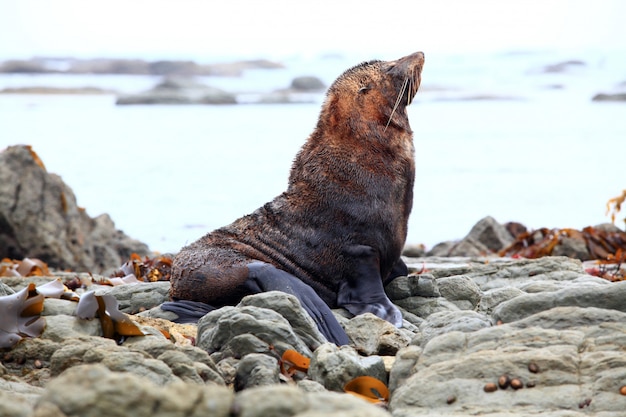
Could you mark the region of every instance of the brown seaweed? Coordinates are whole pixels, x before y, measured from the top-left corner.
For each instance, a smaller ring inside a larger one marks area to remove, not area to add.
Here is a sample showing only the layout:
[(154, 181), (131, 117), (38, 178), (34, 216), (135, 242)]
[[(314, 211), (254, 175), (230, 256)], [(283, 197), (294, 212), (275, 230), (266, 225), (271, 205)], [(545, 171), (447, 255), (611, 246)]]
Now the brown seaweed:
[(12, 347), (24, 337), (37, 337), (42, 333), (45, 327), (45, 319), (40, 316), (43, 307), (44, 295), (39, 293), (36, 289), (35, 284), (31, 283), (20, 291), (14, 294), (0, 297), (0, 348), (8, 348)]
[(387, 386), (379, 380), (370, 376), (360, 376), (348, 382), (344, 387), (344, 391), (359, 397), (371, 403), (381, 405), (386, 405), (389, 400), (390, 395)]
[(143, 336), (143, 333), (135, 323), (122, 312), (120, 311), (118, 301), (110, 294), (96, 295), (94, 291), (90, 291), (81, 296), (76, 311), (76, 315), (82, 319), (91, 319), (98, 317), (102, 327), (103, 337), (113, 339), (121, 343), (126, 336)]
[(120, 269), (113, 274), (111, 278), (120, 278), (127, 279), (130, 275), (135, 276), (137, 280), (145, 282), (168, 281), (170, 277), (172, 263), (172, 259), (167, 256), (157, 256), (153, 258), (146, 257), (142, 259), (138, 254), (133, 253), (128, 261), (123, 264)]
[(50, 274), (47, 264), (40, 260), (35, 258), (24, 258), (22, 261), (5, 258), (0, 261), (0, 277), (23, 276), (21, 277), (36, 276), (49, 276)]

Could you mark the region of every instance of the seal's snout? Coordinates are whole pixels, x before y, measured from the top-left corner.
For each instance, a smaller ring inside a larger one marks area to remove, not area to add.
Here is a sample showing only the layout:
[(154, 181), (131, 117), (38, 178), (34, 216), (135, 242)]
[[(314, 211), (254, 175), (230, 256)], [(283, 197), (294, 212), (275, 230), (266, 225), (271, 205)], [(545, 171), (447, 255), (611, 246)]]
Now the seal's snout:
[(425, 59), (424, 53), (419, 51), (389, 63), (389, 72), (397, 81), (401, 86), (400, 96), (405, 96), (407, 105), (411, 103), (414, 97), (417, 92), (421, 82), (421, 74)]

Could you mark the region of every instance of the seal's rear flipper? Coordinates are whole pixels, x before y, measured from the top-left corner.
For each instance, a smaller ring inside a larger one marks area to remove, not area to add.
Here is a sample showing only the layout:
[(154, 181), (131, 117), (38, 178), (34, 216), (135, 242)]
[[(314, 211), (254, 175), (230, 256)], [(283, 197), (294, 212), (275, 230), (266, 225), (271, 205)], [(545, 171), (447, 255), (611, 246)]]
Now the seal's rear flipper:
[(182, 300), (176, 300), (161, 304), (160, 308), (165, 311), (169, 311), (178, 315), (178, 318), (174, 322), (182, 324), (189, 323), (196, 323), (201, 318), (208, 313), (216, 309), (212, 306), (198, 301)]
[(328, 306), (311, 287), (294, 276), (269, 264), (262, 262), (254, 262), (248, 264), (249, 274), (248, 279), (245, 284), (248, 290), (254, 293), (273, 291), (281, 291), (296, 296), (302, 306), (313, 319), (321, 333), (330, 341), (338, 345), (346, 345), (350, 343), (348, 336), (337, 320)]
[[(379, 267), (379, 259), (377, 253), (373, 248), (363, 245), (353, 245), (345, 250), (346, 256), (350, 256), (355, 261), (350, 276), (344, 278), (340, 284), (337, 299), (338, 305), (347, 309), (350, 313), (357, 315), (369, 312), (393, 324), (397, 327), (402, 327), (402, 315), (400, 311), (389, 299), (385, 293)], [(393, 270), (402, 271), (402, 266), (406, 267), (403, 262)]]

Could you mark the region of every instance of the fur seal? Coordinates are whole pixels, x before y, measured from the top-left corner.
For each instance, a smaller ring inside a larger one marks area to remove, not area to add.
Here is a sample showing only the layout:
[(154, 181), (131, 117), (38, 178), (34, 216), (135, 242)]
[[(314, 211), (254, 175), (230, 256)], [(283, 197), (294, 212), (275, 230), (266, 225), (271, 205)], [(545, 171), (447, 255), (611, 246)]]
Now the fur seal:
[(174, 259), (171, 274), (171, 296), (173, 301), (166, 309), (198, 318), (209, 309), (237, 303), (243, 296), (264, 291), (278, 290), (296, 295), (326, 338), (340, 345), (350, 342), (329, 308), (343, 307), (355, 315), (370, 312), (400, 327), (403, 323), (401, 314), (384, 293), (384, 284), (408, 271), (400, 257), (407, 233), (407, 225), (412, 206), (415, 169), (413, 139), (406, 108), (412, 101), (420, 85), (424, 54), (417, 52), (394, 61), (369, 61), (348, 69), (329, 87), (316, 127), (297, 155), (291, 168), (287, 190), (254, 212), (208, 234), (182, 249)]

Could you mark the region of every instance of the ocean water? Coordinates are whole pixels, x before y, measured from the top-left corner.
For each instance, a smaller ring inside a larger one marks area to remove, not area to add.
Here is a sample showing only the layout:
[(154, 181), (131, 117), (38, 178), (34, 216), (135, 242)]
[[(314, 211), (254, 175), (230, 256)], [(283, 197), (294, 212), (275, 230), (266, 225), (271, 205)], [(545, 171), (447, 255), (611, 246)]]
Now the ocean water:
[[(530, 227), (582, 227), (608, 221), (604, 204), (626, 187), (626, 103), (597, 103), (590, 100), (598, 91), (612, 91), (626, 79), (626, 61), (618, 53), (571, 51), (567, 53), (546, 52), (475, 55), (428, 56), (421, 90), (408, 112), (414, 134), (417, 169), (414, 206), (409, 226), (408, 243), (424, 243), (428, 248), (441, 241), (462, 238), (483, 216), (492, 215), (499, 221), (518, 221)], [(115, 106), (115, 96), (23, 95), (0, 95), (0, 149), (13, 144), (31, 144), (50, 172), (58, 173), (75, 192), (79, 204), (92, 216), (108, 212), (119, 229), (148, 244), (154, 251), (173, 252), (208, 232), (256, 209), (285, 189), (292, 159), (315, 126), (323, 94), (312, 104), (287, 105), (181, 106)], [(345, 69), (361, 60), (354, 57), (298, 58), (286, 58), (285, 70), (255, 70), (234, 78), (203, 78), (206, 83), (242, 94), (265, 92), (287, 86), (294, 75), (317, 75), (328, 84)], [(62, 86), (97, 86), (129, 92), (145, 90), (160, 80), (154, 77), (116, 76), (0, 76), (0, 89), (11, 86), (49, 85)], [(542, 67), (569, 59), (581, 59), (586, 65), (573, 65), (564, 73), (543, 73)]]

